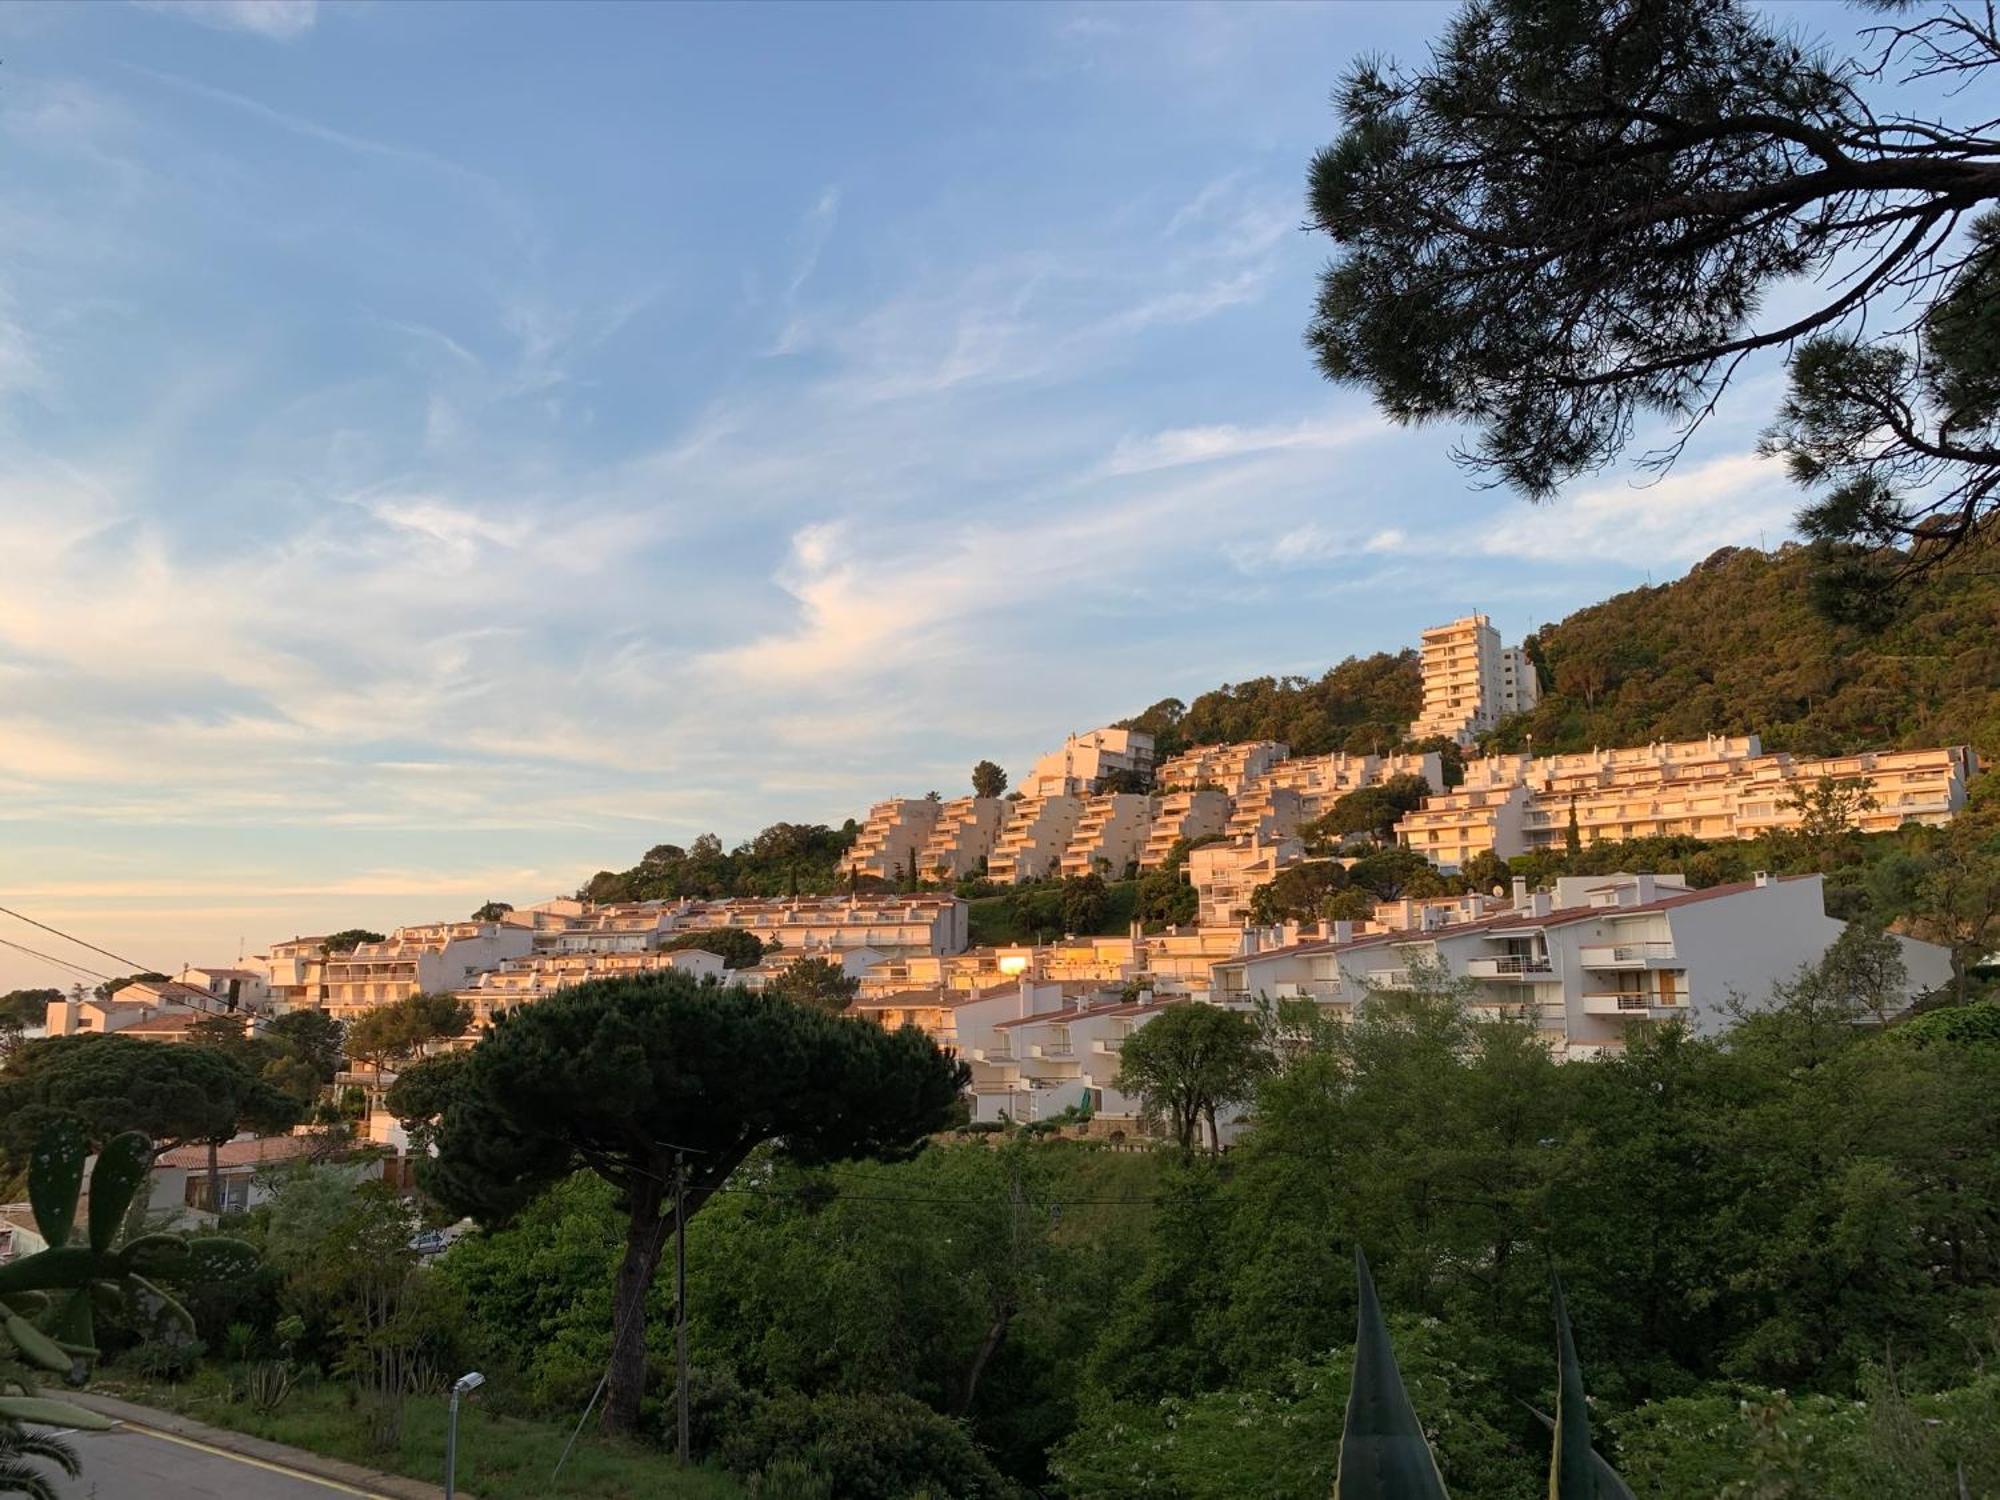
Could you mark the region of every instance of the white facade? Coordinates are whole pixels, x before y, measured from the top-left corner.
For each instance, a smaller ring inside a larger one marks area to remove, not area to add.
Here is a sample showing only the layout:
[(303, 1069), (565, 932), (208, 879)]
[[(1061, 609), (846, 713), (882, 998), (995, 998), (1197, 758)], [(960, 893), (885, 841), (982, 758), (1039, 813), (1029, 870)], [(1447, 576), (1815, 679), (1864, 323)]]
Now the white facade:
[[(1845, 927), (1825, 914), (1820, 876), (1769, 878), (1690, 891), (1675, 876), (1565, 877), (1553, 891), (1521, 896), (1509, 911), (1469, 921), (1301, 944), (1218, 963), (1215, 974), (1225, 997), (1309, 998), (1340, 1013), (1374, 990), (1409, 987), (1415, 972), (1440, 971), (1466, 986), (1469, 1004), (1492, 1013), (1533, 1014), (1558, 1057), (1587, 1057), (1622, 1049), (1628, 1024), (1683, 1019), (1704, 1034), (1724, 1028), (1732, 1001), (1755, 1007), (1768, 1001), (1772, 987), (1820, 960)], [(1950, 975), (1949, 954), (1940, 946), (1899, 938), (1911, 985), (1906, 1000), (1944, 984)]]

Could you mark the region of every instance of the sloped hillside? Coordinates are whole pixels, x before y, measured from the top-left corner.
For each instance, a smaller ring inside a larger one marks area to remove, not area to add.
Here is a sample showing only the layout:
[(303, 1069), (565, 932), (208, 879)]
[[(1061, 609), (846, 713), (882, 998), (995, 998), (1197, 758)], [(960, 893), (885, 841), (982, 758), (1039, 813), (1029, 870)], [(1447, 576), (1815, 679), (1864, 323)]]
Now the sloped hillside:
[(1344, 660), (1320, 677), (1265, 677), (1219, 687), (1186, 704), (1175, 698), (1164, 699), (1123, 723), (1154, 735), (1159, 755), (1171, 755), (1192, 745), (1266, 739), (1282, 741), (1298, 756), (1341, 750), (1359, 754), (1393, 750), (1420, 709), (1422, 695), (1417, 653), (1409, 650)]
[[(1808, 593), (1808, 553), (1794, 544), (1774, 553), (1734, 548), (1718, 551), (1678, 580), (1617, 595), (1538, 631), (1527, 643), (1540, 671), (1544, 697), (1536, 712), (1513, 719), (1485, 737), (1487, 748), (1546, 753), (1697, 738), (1711, 732), (1757, 732), (1768, 749), (1821, 755), (1871, 748), (1971, 742), (1987, 760), (2000, 760), (2000, 552), (1984, 548), (1922, 584), (1897, 620), (1880, 631), (1832, 624), (1814, 611)], [(1193, 744), (1264, 738), (1282, 740), (1297, 754), (1393, 749), (1417, 711), (1421, 695), (1416, 654), (1407, 651), (1345, 660), (1322, 677), (1261, 678), (1204, 693), (1190, 704), (1167, 698), (1126, 722), (1155, 734), (1167, 755)]]
[(2000, 757), (2000, 557), (1987, 548), (1925, 582), (1896, 621), (1878, 632), (1832, 624), (1814, 612), (1807, 590), (1808, 552), (1789, 545), (1775, 553), (1724, 548), (1672, 583), (1619, 594), (1538, 632), (1529, 644), (1541, 672), (1545, 697), (1537, 710), (1502, 726), (1487, 738), (1493, 748), (1523, 748), (1531, 732), (1537, 753), (1700, 737), (1707, 732), (1757, 732), (1768, 749), (1827, 755), (1868, 748), (1970, 742), (1987, 758)]

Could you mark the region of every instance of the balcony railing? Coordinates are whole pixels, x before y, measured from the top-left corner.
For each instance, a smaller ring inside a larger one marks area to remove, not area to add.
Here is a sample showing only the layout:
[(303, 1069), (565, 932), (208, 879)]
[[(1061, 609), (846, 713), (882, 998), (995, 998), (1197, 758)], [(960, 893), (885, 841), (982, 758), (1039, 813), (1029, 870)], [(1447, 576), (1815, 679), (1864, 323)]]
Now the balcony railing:
[(1638, 941), (1626, 943), (1584, 946), (1580, 951), (1580, 960), (1584, 966), (1594, 968), (1643, 967), (1657, 963), (1671, 961), (1676, 957), (1672, 941)]
[(1099, 1054), (1108, 1055), (1116, 1055), (1121, 1053), (1126, 1038), (1122, 1036), (1096, 1039), (1093, 1044), (1093, 1050)]
[(1068, 1059), (1074, 1057), (1074, 1049), (1071, 1043), (1032, 1044), (1030, 1051), (1033, 1057), (1047, 1059)]
[(1471, 959), (1467, 965), (1467, 973), (1473, 977), (1496, 978), (1536, 977), (1552, 975), (1551, 959), (1544, 955), (1509, 954)]

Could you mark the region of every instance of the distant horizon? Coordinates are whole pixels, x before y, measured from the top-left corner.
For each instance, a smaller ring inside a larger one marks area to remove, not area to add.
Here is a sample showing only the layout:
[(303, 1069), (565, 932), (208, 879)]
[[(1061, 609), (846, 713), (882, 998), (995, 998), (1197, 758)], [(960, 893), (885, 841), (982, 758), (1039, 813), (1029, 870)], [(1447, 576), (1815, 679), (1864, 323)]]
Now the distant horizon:
[[(1476, 486), (1450, 461), (1454, 432), (1401, 430), (1316, 372), (1300, 340), (1329, 243), (1300, 231), (1307, 161), (1336, 131), (1327, 93), (1357, 54), (1419, 55), (1452, 6), (402, 7), (155, 3), (0, 10), (8, 175), (0, 184), (0, 428), (16, 460), (0, 483), (0, 543), (17, 566), (0, 591), (0, 902), (170, 972), (328, 926), (388, 928), (580, 883), (708, 830), (732, 844), (777, 819), (838, 824), (884, 794), (959, 790), (982, 757), (1018, 773), (1065, 735), (1245, 677), (1318, 672), (1478, 608), (1509, 638), (1730, 546), (1783, 542), (1800, 496), (1753, 448), (1781, 388), (1776, 363), (1756, 365), (1666, 478), (1607, 472), (1546, 507)], [(0, 989), (57, 982), (55, 970), (0, 948)], [(1846, 40), (1866, 18), (1795, 7), (1800, 24)]]

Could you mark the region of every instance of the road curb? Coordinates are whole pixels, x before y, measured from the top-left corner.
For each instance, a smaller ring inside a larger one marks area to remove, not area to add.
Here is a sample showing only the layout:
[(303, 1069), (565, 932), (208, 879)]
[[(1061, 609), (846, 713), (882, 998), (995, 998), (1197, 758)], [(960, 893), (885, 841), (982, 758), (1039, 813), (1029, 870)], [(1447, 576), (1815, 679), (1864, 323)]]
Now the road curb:
[[(368, 1468), (205, 1423), (181, 1415), (89, 1391), (63, 1391), (61, 1399), (133, 1427), (200, 1443), (230, 1454), (297, 1471), (301, 1475), (328, 1480), (392, 1500), (444, 1500), (440, 1486)], [(458, 1500), (475, 1500), (461, 1488)]]

